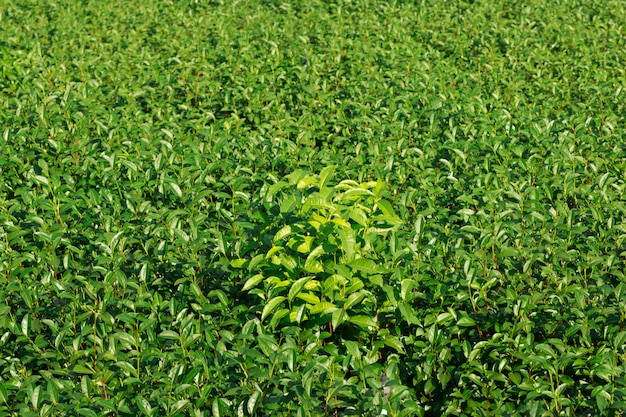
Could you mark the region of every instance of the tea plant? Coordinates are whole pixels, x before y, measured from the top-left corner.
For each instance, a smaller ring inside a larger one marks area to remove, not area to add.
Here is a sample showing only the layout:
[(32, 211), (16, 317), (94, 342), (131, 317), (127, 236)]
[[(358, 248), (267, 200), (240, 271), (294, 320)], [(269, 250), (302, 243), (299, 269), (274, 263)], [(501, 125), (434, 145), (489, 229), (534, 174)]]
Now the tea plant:
[(624, 264), (626, 259), (623, 34), (624, 9), (619, 2), (471, 2), (317, 1), (195, 1), (99, 2), (10, 0), (0, 10), (0, 416), (100, 415), (197, 416), (264, 415), (534, 415), (621, 415), (626, 407)]

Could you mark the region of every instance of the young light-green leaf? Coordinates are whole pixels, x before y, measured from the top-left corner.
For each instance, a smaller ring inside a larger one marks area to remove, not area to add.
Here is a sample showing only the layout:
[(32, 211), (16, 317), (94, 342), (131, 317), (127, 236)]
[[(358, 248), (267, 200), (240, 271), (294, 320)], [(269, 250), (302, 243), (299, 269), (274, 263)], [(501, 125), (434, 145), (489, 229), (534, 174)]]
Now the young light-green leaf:
[(340, 308), (341, 309), (337, 309), (332, 312), (331, 325), (332, 323), (333, 328), (337, 328), (347, 319), (348, 315), (344, 309)]
[(320, 178), (319, 187), (321, 189), (325, 187), (330, 179), (331, 179), (333, 175), (335, 170), (335, 166), (331, 165), (326, 167), (322, 169), (319, 175)]
[(316, 304), (309, 307), (309, 310), (311, 314), (329, 313), (330, 312), (337, 308), (336, 307), (333, 303), (327, 302), (320, 302)]
[(343, 308), (347, 310), (354, 306), (355, 305), (361, 302), (361, 300), (367, 295), (364, 291), (361, 291), (350, 294), (346, 300), (343, 306)]
[(323, 267), (321, 263), (316, 259), (325, 253), (323, 246), (319, 245), (311, 251), (306, 260), (304, 268), (307, 272), (314, 273), (318, 273), (323, 272)]
[(475, 326), (476, 324), (475, 320), (470, 317), (466, 315), (466, 316), (461, 317), (457, 322), (457, 325), (461, 327), (468, 327)]
[(0, 382), (0, 401), (1, 401), (6, 404), (7, 402), (8, 404), (8, 395), (7, 390), (5, 385), (1, 380)]
[(378, 328), (378, 326), (377, 322), (370, 317), (362, 315), (352, 315), (354, 316), (350, 316), (347, 320), (351, 323), (358, 325), (360, 327), (371, 330), (374, 330)]
[(242, 289), (242, 291), (250, 291), (248, 290), (255, 288), (262, 280), (263, 282), (264, 276), (261, 274), (256, 274), (248, 279), (244, 285)]
[(290, 303), (292, 302), (295, 297), (299, 294), (302, 289), (313, 277), (311, 276), (307, 276), (297, 280), (292, 284), (288, 294), (288, 299)]
[(307, 198), (302, 207), (302, 211), (306, 212), (312, 209), (325, 209), (331, 212), (335, 212), (337, 208), (334, 204), (330, 203), (323, 197), (312, 196)]
[(355, 258), (355, 250), (356, 240), (354, 231), (350, 228), (343, 227), (338, 229), (338, 234), (342, 244), (341, 248), (344, 254), (346, 263), (352, 262)]
[(274, 243), (282, 239), (287, 236), (288, 236), (292, 233), (292, 229), (290, 225), (285, 225), (277, 232), (273, 239)]
[(357, 271), (363, 272), (369, 274), (374, 274), (383, 272), (383, 268), (380, 268), (374, 261), (369, 259), (359, 258), (352, 261), (347, 264)]
[(405, 349), (403, 343), (397, 337), (390, 335), (385, 335), (382, 339), (382, 340), (385, 345), (390, 347), (396, 350), (398, 353), (403, 354), (405, 353)]
[(171, 187), (179, 198), (183, 197), (182, 196), (182, 191), (179, 185), (173, 182), (170, 182), (170, 185)]
[(264, 307), (262, 311), (262, 315), (261, 319), (263, 320), (279, 305), (284, 302), (287, 298), (283, 296), (278, 296), (269, 300)]
[(259, 400), (261, 397), (261, 391), (257, 390), (255, 390), (251, 395), (248, 400), (247, 403), (247, 410), (249, 415), (253, 415), (258, 406)]
[(135, 402), (141, 411), (147, 416), (151, 416), (153, 411), (153, 410), (148, 400), (141, 396), (137, 396), (139, 397), (136, 397)]

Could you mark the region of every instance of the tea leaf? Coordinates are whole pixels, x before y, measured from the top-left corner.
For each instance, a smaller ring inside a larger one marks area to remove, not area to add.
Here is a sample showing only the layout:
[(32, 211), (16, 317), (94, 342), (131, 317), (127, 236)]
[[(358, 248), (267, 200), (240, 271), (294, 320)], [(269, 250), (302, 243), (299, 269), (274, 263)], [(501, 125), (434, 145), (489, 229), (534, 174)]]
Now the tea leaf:
[(242, 289), (242, 291), (248, 291), (251, 289), (256, 287), (260, 282), (264, 280), (265, 277), (261, 274), (256, 274), (248, 279), (245, 283)]
[(261, 392), (257, 390), (255, 390), (250, 396), (247, 402), (247, 410), (250, 415), (254, 413), (258, 406), (260, 398)]
[(377, 265), (373, 260), (367, 259), (359, 258), (361, 259), (355, 259), (348, 263), (351, 267), (358, 271), (364, 272), (368, 274), (374, 274), (379, 273), (385, 271)]
[(394, 349), (399, 353), (404, 354), (405, 352), (404, 346), (403, 344), (397, 337), (389, 335), (385, 335), (382, 339), (383, 343), (388, 346)]
[(312, 276), (308, 276), (299, 279), (294, 282), (291, 286), (290, 291), (289, 289), (288, 299), (290, 303), (292, 302), (294, 298), (298, 295), (303, 288), (312, 278)]
[(0, 401), (1, 401), (6, 404), (8, 403), (8, 393), (5, 385), (1, 380), (0, 382)]
[(279, 305), (287, 299), (287, 297), (282, 296), (278, 296), (271, 299), (267, 302), (263, 308), (261, 319), (263, 320)]
[(320, 189), (324, 188), (332, 177), (335, 171), (335, 166), (331, 165), (326, 167), (320, 171), (319, 178), (320, 176), (319, 187)]
[(353, 315), (348, 318), (349, 322), (357, 325), (366, 329), (373, 330), (378, 328), (378, 324), (371, 318), (366, 316), (358, 315)]

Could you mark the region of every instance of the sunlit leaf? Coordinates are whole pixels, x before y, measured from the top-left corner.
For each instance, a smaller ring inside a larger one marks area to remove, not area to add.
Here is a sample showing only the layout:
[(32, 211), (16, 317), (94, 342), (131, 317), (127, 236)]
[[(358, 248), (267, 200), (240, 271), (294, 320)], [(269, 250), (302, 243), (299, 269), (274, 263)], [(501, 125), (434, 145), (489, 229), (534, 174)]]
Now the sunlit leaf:
[(254, 413), (258, 405), (261, 393), (260, 391), (256, 390), (250, 395), (250, 396), (247, 402), (247, 410), (250, 415)]
[(287, 298), (287, 297), (282, 296), (278, 296), (269, 300), (265, 305), (263, 309), (261, 319), (263, 320), (279, 305), (284, 302)]
[(378, 266), (373, 260), (360, 258), (359, 259), (355, 259), (348, 264), (356, 270), (370, 274), (374, 274), (379, 273), (384, 270)]
[(403, 354), (405, 351), (403, 343), (396, 337), (391, 335), (385, 335), (382, 339), (382, 340), (385, 345), (390, 347), (394, 349), (399, 353)]
[(328, 313), (336, 309), (336, 307), (333, 303), (327, 302), (319, 302), (319, 303), (309, 306), (309, 310), (310, 314), (315, 314)]
[(255, 288), (262, 280), (263, 282), (264, 276), (261, 274), (256, 274), (248, 279), (244, 285), (242, 289), (242, 291), (248, 291), (253, 288)]
[(369, 317), (361, 315), (353, 315), (348, 318), (349, 322), (357, 325), (366, 329), (373, 330), (378, 328), (378, 325), (376, 321)]
[(290, 289), (289, 291), (288, 298), (289, 302), (292, 302), (294, 298), (298, 295), (303, 288), (313, 277), (311, 276), (307, 276), (297, 280), (292, 284)]

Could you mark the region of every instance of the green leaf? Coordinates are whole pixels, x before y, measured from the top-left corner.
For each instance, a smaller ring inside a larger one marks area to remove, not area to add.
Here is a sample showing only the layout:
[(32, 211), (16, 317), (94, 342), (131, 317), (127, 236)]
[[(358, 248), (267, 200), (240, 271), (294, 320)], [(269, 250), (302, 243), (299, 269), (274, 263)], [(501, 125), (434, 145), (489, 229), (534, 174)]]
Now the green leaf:
[(457, 325), (461, 327), (471, 327), (476, 325), (476, 324), (475, 320), (468, 316), (463, 316), (457, 321)]
[(233, 259), (230, 263), (231, 267), (238, 269), (243, 268), (246, 264), (249, 261), (246, 259), (240, 258), (238, 259)]
[(420, 322), (410, 306), (403, 302), (398, 304), (398, 307), (402, 316), (408, 323), (413, 324), (420, 324)]
[(186, 399), (182, 399), (175, 402), (169, 411), (168, 416), (174, 417), (185, 409), (190, 405), (190, 401)]
[(44, 319), (40, 321), (47, 325), (52, 330), (53, 334), (56, 334), (58, 331), (58, 325), (53, 321), (49, 319)]
[(290, 314), (289, 310), (285, 308), (277, 310), (274, 314), (273, 314), (269, 324), (270, 328), (274, 329), (279, 323), (282, 318)]
[(405, 301), (416, 285), (416, 280), (412, 279), (403, 279), (401, 282), (401, 288), (400, 295), (402, 300)]
[(307, 276), (297, 280), (292, 284), (288, 294), (288, 299), (290, 303), (292, 302), (295, 297), (299, 294), (302, 289), (313, 277), (311, 276)]
[(320, 176), (319, 187), (320, 189), (324, 188), (327, 184), (328, 180), (330, 180), (331, 179), (333, 175), (335, 170), (335, 166), (331, 165), (326, 167), (320, 171), (319, 178)]
[(289, 246), (292, 248), (297, 244), (298, 245), (294, 248), (300, 253), (305, 254), (309, 254), (311, 251), (311, 246), (314, 240), (312, 236), (303, 236), (298, 238), (298, 240), (290, 240), (289, 244), (292, 245), (293, 242), (293, 246)]
[(135, 401), (141, 412), (148, 416), (151, 416), (153, 411), (151, 406), (149, 402), (144, 397), (140, 396), (139, 396), (137, 397), (136, 397)]
[(180, 334), (171, 330), (165, 330), (159, 334), (158, 337), (163, 339), (170, 340), (174, 340), (178, 341), (180, 338)]
[(269, 300), (264, 307), (262, 311), (262, 315), (261, 320), (263, 320), (279, 305), (284, 302), (287, 298), (283, 296), (278, 296)]
[(360, 327), (371, 330), (377, 329), (378, 328), (378, 324), (377, 323), (373, 318), (361, 315), (354, 315), (347, 318), (348, 322), (355, 324)]
[(285, 249), (281, 246), (273, 246), (267, 253), (265, 257), (267, 259), (269, 259), (274, 255), (279, 252), (284, 250)]
[(600, 412), (604, 412), (608, 407), (611, 400), (611, 395), (607, 391), (603, 389), (598, 391), (595, 395), (596, 403)]
[(405, 353), (404, 345), (403, 344), (397, 337), (390, 335), (385, 335), (382, 339), (383, 343), (387, 346), (388, 346), (396, 350), (398, 353), (403, 354)]
[(452, 313), (448, 312), (444, 312), (439, 314), (438, 315), (436, 321), (439, 324), (444, 324), (448, 321), (452, 319), (453, 319), (453, 317)]
[(348, 263), (349, 266), (358, 271), (367, 273), (368, 274), (376, 274), (385, 271), (377, 265), (373, 260), (360, 258), (359, 259), (355, 259), (351, 262)]
[(343, 309), (337, 309), (332, 312), (332, 314), (331, 323), (333, 327), (333, 328), (337, 328), (346, 320), (348, 316), (345, 310)]
[(33, 390), (32, 393), (30, 400), (31, 398), (31, 404), (36, 411), (39, 407), (40, 398), (41, 390), (41, 385), (37, 385)]
[(320, 273), (324, 271), (322, 264), (317, 260), (318, 257), (325, 253), (324, 248), (323, 250), (323, 245), (319, 245), (311, 251), (311, 252), (307, 257), (304, 268), (307, 272), (314, 273)]
[(342, 244), (341, 247), (345, 257), (345, 262), (350, 262), (354, 261), (356, 253), (355, 250), (356, 240), (354, 232), (351, 228), (339, 228), (338, 234)]
[(337, 308), (336, 307), (333, 303), (327, 302), (320, 302), (316, 304), (308, 307), (311, 314), (329, 313), (330, 312)]
[(215, 398), (212, 403), (212, 411), (213, 417), (219, 417), (228, 416), (230, 415), (230, 411), (228, 405), (223, 399), (219, 398)]
[(119, 361), (115, 363), (115, 365), (127, 374), (132, 376), (137, 374), (137, 370), (129, 363), (125, 361)]
[(357, 342), (349, 340), (343, 340), (343, 342), (346, 347), (347, 352), (351, 355), (358, 360), (362, 359), (361, 358), (361, 353), (360, 344)]
[(318, 184), (318, 178), (317, 178), (313, 176), (306, 176), (297, 181), (297, 188), (300, 189), (304, 189), (312, 185)]
[(175, 182), (170, 182), (170, 185), (171, 187), (179, 198), (182, 198), (182, 191), (178, 184), (174, 183)]
[(383, 216), (378, 217), (378, 220), (384, 221), (390, 224), (395, 225), (400, 225), (404, 223), (397, 215), (394, 210), (391, 204), (386, 200), (380, 200), (376, 203), (383, 213)]
[(248, 291), (253, 288), (255, 288), (262, 280), (263, 282), (264, 276), (261, 274), (256, 274), (247, 280), (242, 289), (242, 291)]
[(357, 207), (355, 207), (351, 209), (350, 208), (349, 217), (360, 225), (364, 227), (367, 227), (368, 223), (368, 218), (365, 212), (361, 209)]
[(247, 269), (250, 272), (254, 269), (262, 262), (265, 260), (265, 255), (261, 253), (255, 256), (251, 259)]
[(342, 228), (347, 229), (351, 228), (351, 227), (350, 223), (345, 220), (341, 217), (338, 216), (334, 216), (331, 220), (331, 222), (340, 226), (342, 226)]
[(323, 264), (319, 261), (315, 259), (307, 259), (307, 262), (305, 263), (304, 270), (309, 273), (323, 273), (324, 271)]
[(297, 298), (301, 299), (307, 303), (315, 305), (319, 303), (320, 303), (320, 298), (315, 295), (311, 293), (307, 292), (305, 293), (301, 292), (297, 294)]
[(623, 349), (626, 345), (626, 332), (619, 332), (614, 338), (613, 346), (618, 349)]
[(114, 413), (123, 408), (116, 406), (113, 401), (109, 400), (105, 400), (104, 398), (97, 398), (96, 397), (95, 402), (98, 406), (102, 407), (104, 411), (111, 413)]
[[(295, 313), (295, 315), (292, 319), (292, 321), (294, 321), (298, 323), (301, 323), (304, 318), (305, 309), (306, 305), (302, 304), (297, 310)], [(319, 302), (319, 301), (320, 300), (316, 301)]]
[(284, 255), (281, 253), (278, 257), (279, 264), (284, 267), (287, 271), (291, 272), (295, 270), (297, 268), (298, 264), (298, 263), (294, 257), (286, 255)]
[(81, 374), (87, 374), (89, 375), (94, 374), (94, 371), (81, 364), (76, 364), (72, 369), (74, 373)]
[(464, 208), (457, 211), (457, 214), (465, 216), (473, 216), (476, 212), (473, 210), (468, 208)]
[(467, 225), (460, 228), (460, 231), (479, 234), (481, 231), (478, 227), (470, 225)]
[(1, 401), (6, 404), (8, 403), (8, 395), (7, 390), (5, 385), (1, 380), (0, 383), (0, 401)]
[(283, 214), (287, 214), (292, 212), (296, 209), (298, 202), (298, 200), (295, 195), (287, 195), (281, 202), (280, 208), (280, 212)]
[(508, 375), (509, 379), (516, 385), (520, 385), (522, 380), (522, 379), (521, 375), (517, 372), (509, 372)]
[(518, 250), (512, 247), (508, 246), (502, 246), (500, 249), (500, 256), (503, 257), (513, 257), (518, 255), (519, 254)]
[(269, 202), (272, 201), (272, 197), (279, 191), (283, 189), (288, 185), (286, 182), (282, 181), (278, 181), (270, 186), (269, 187), (264, 197), (265, 197), (265, 201)]
[(305, 213), (306, 212), (312, 209), (326, 209), (333, 213), (337, 209), (335, 205), (330, 203), (326, 201), (326, 199), (322, 197), (313, 196), (308, 198), (307, 198), (303, 204), (302, 209)]
[(78, 414), (87, 417), (98, 417), (96, 413), (93, 410), (85, 408), (81, 408), (78, 410)]
[(251, 395), (248, 400), (247, 403), (247, 410), (249, 415), (253, 415), (255, 412), (258, 406), (261, 396), (261, 391), (257, 390), (255, 390)]
[(35, 182), (41, 185), (49, 185), (49, 181), (48, 178), (45, 177), (40, 175), (35, 175), (31, 177), (35, 180)]
[(29, 326), (30, 322), (29, 315), (27, 314), (25, 314), (22, 319), (21, 322), (21, 330), (23, 335), (28, 337), (29, 335)]
[(358, 291), (360, 292), (351, 293), (345, 301), (344, 306), (343, 304), (343, 309), (347, 310), (351, 308), (353, 306), (361, 302), (361, 301), (367, 294), (367, 293), (363, 291)]
[(539, 401), (531, 401), (528, 407), (529, 409), (529, 416), (532, 417), (540, 417), (542, 414), (542, 408), (543, 410), (542, 403)]
[(338, 196), (338, 201), (345, 201), (356, 200), (366, 196), (373, 196), (374, 194), (369, 190), (364, 188), (356, 187), (357, 188), (352, 188), (345, 191)]
[(285, 225), (278, 231), (274, 237), (273, 242), (275, 243), (280, 240), (288, 236), (292, 233), (292, 229), (290, 225)]
[(374, 275), (370, 275), (369, 274), (368, 279), (372, 284), (382, 288), (384, 285), (384, 283), (382, 275), (378, 274)]
[(116, 335), (118, 340), (122, 342), (124, 342), (133, 347), (137, 345), (138, 344), (136, 338), (130, 334), (125, 332), (116, 332), (115, 335)]

